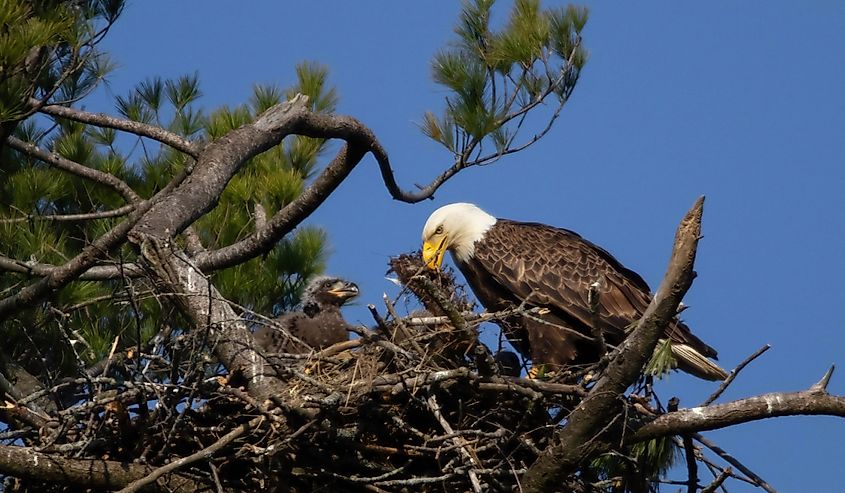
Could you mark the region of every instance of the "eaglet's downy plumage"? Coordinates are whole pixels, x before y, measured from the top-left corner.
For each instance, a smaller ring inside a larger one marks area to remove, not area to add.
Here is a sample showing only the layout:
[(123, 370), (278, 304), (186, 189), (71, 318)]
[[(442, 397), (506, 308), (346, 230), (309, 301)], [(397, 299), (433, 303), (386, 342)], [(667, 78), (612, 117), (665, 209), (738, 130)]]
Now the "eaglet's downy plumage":
[(356, 284), (336, 277), (318, 276), (309, 281), (303, 292), (300, 305), (300, 310), (286, 313), (275, 319), (274, 324), (261, 327), (255, 334), (256, 343), (267, 353), (305, 353), (314, 349), (319, 350), (337, 343), (348, 340), (347, 324), (339, 308), (348, 301), (358, 295), (359, 290)]
[[(535, 366), (545, 365), (550, 372), (566, 366), (596, 362), (600, 356), (590, 328), (598, 325), (606, 342), (617, 346), (626, 336), (630, 325), (642, 316), (652, 298), (649, 286), (637, 273), (626, 268), (608, 252), (571, 231), (537, 223), (529, 223), (495, 218), (473, 204), (457, 203), (444, 206), (432, 213), (423, 229), (423, 259), (432, 268), (440, 268), (445, 250), (449, 251), (476, 296), (488, 311), (494, 312), (522, 305), (549, 309), (546, 314), (516, 315), (499, 323), (515, 348), (533, 361)], [(703, 379), (718, 380), (726, 378), (727, 373), (707, 358), (716, 358), (717, 352), (694, 335), (682, 321), (675, 319), (666, 329), (664, 337), (669, 339), (679, 368)], [(598, 306), (592, 311), (588, 299), (591, 286), (595, 283), (599, 292)]]

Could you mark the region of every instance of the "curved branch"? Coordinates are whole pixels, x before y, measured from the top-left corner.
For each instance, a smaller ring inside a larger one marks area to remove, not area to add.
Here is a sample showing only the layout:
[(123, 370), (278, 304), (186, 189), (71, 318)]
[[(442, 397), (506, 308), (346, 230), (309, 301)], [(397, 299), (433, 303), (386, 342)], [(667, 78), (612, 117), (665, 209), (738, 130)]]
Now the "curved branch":
[(672, 255), (666, 275), (643, 316), (630, 336), (625, 339), (612, 356), (603, 375), (580, 405), (570, 414), (567, 425), (558, 433), (557, 442), (547, 448), (522, 478), (525, 492), (535, 493), (553, 490), (584, 461), (610, 446), (601, 436), (603, 432), (621, 411), (622, 401), (620, 397), (636, 379), (652, 353), (664, 329), (676, 315), (678, 306), (692, 282), (694, 275), (693, 267), (700, 233), (704, 198), (700, 197), (682, 220), (677, 231)]
[(46, 163), (54, 167), (78, 176), (112, 188), (129, 202), (133, 204), (142, 200), (129, 185), (112, 174), (93, 169), (65, 158), (56, 153), (47, 152), (35, 145), (21, 140), (10, 135), (7, 139), (7, 144), (12, 148)]
[(640, 428), (632, 438), (633, 443), (663, 436), (713, 430), (743, 423), (776, 417), (802, 415), (825, 415), (845, 417), (845, 397), (832, 395), (820, 391), (809, 390), (800, 392), (784, 393), (770, 393), (717, 405), (684, 409), (664, 414)]
[[(97, 126), (119, 130), (158, 141), (195, 158), (199, 153), (198, 145), (177, 134), (168, 131), (160, 127), (130, 120), (118, 118), (101, 113), (92, 113), (60, 105), (46, 105), (39, 108), (37, 111), (50, 115)], [(31, 100), (30, 104), (36, 105), (41, 102), (37, 100)]]
[(364, 155), (365, 151), (346, 145), (337, 155), (312, 184), (303, 191), (298, 197), (276, 213), (262, 228), (258, 228), (253, 233), (242, 240), (219, 249), (198, 254), (196, 258), (197, 265), (202, 271), (207, 272), (236, 265), (253, 257), (270, 251), (280, 239), (292, 231), (322, 204), (326, 199), (343, 181)]

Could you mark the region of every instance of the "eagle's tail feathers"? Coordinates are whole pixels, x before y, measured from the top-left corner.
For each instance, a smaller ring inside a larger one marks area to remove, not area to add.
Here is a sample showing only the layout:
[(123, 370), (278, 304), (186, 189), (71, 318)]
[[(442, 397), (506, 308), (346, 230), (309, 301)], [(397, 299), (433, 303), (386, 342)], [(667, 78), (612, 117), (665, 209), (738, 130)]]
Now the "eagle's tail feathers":
[(678, 363), (678, 368), (697, 377), (707, 380), (714, 381), (724, 380), (728, 377), (728, 373), (708, 358), (703, 355), (690, 346), (685, 344), (673, 343), (670, 348)]

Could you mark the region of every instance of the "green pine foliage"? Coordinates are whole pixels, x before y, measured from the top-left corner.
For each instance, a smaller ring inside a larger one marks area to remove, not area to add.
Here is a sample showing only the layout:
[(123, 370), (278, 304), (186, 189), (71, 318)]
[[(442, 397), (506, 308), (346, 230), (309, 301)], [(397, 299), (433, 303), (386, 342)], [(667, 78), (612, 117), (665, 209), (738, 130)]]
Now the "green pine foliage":
[[(53, 299), (20, 314), (0, 328), (7, 343), (4, 349), (19, 361), (28, 362), (29, 370), (50, 379), (76, 373), (78, 368), (104, 358), (119, 335), (121, 348), (148, 340), (166, 325), (179, 329), (184, 323), (166, 299), (158, 298), (144, 278), (107, 281), (75, 281), (60, 291)], [(18, 260), (60, 265), (80, 252), (82, 248), (120, 222), (122, 217), (80, 221), (56, 221), (50, 216), (109, 211), (125, 206), (125, 200), (111, 188), (68, 174), (18, 152), (4, 148), (0, 177), (0, 255)], [(287, 89), (257, 85), (248, 104), (206, 112), (198, 105), (202, 95), (196, 73), (171, 80), (151, 78), (142, 82), (128, 94), (116, 98), (116, 112), (129, 119), (157, 125), (196, 141), (211, 140), (255, 119), (261, 112), (299, 92), (309, 96), (314, 111), (334, 111), (338, 96), (327, 82), (327, 69), (308, 62), (297, 66), (297, 82)], [(290, 137), (280, 145), (246, 163), (221, 197), (218, 205), (192, 227), (209, 250), (239, 241), (255, 230), (257, 210), (269, 217), (298, 197), (313, 176), (326, 143), (321, 139)], [(190, 157), (147, 139), (131, 138), (111, 130), (60, 119), (48, 120), (38, 117), (24, 120), (13, 130), (16, 137), (86, 166), (113, 174), (128, 183), (142, 198), (149, 198), (164, 187), (174, 175), (192, 163)], [(324, 270), (326, 234), (316, 227), (302, 227), (285, 237), (265, 256), (213, 274), (213, 281), (223, 295), (245, 308), (263, 314), (277, 314), (293, 306), (306, 279)], [(7, 273), (0, 277), (0, 293), (11, 294), (33, 280), (28, 275)], [(111, 255), (112, 262), (134, 262), (138, 256), (128, 245)]]
[(664, 339), (659, 341), (650, 360), (646, 365), (644, 369), (644, 374), (654, 376), (661, 378), (672, 370), (676, 369), (678, 365), (675, 357), (672, 351), (672, 342), (668, 339)]
[(588, 471), (599, 480), (603, 480), (604, 487), (601, 491), (612, 493), (620, 493), (650, 491), (656, 490), (656, 488), (649, 489), (649, 482), (664, 476), (675, 464), (680, 455), (680, 450), (675, 444), (672, 437), (662, 437), (634, 444), (622, 453), (616, 452), (603, 455), (592, 461)]
[[(571, 93), (587, 58), (587, 53), (580, 43), (580, 34), (587, 20), (587, 9), (571, 6), (565, 8), (543, 9), (539, 0), (516, 0), (504, 27), (500, 30), (492, 30), (490, 23), (493, 0), (475, 0), (464, 4), (459, 24), (455, 29), (457, 41), (434, 57), (432, 68), (433, 80), (449, 89), (444, 114), (425, 113), (420, 126), (426, 135), (452, 152), (458, 162), (464, 165), (485, 164), (536, 141), (554, 120)], [(555, 99), (545, 116), (547, 123), (531, 126), (526, 120), (529, 111), (548, 102)], [(517, 140), (517, 133), (528, 128), (535, 133), (531, 138)], [(495, 152), (485, 151), (485, 146), (494, 148)]]
[(84, 0), (76, 2), (53, 0), (35, 2), (24, 0), (0, 0), (0, 103), (0, 122), (16, 121), (28, 116), (33, 112), (27, 100), (31, 97), (46, 99), (57, 96), (54, 100), (69, 101), (77, 99), (92, 90), (113, 67), (107, 57), (95, 47), (123, 9), (123, 0)]

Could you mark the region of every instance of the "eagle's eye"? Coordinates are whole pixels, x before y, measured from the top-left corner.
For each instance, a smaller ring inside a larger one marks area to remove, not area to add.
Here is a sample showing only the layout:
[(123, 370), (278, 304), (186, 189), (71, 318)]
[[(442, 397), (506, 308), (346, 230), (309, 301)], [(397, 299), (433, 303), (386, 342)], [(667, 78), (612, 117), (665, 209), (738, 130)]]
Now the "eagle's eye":
[(324, 281), (323, 285), (324, 287), (328, 287), (332, 285), (332, 281), (328, 280), (326, 281)]
[(441, 225), (436, 228), (435, 233), (436, 234), (438, 235), (443, 234), (443, 230), (444, 230), (442, 225)]

